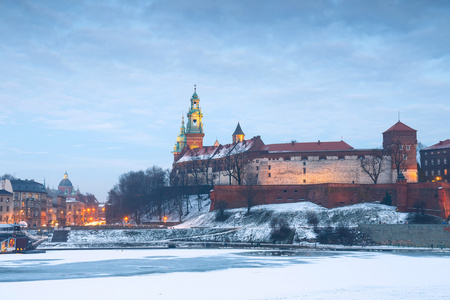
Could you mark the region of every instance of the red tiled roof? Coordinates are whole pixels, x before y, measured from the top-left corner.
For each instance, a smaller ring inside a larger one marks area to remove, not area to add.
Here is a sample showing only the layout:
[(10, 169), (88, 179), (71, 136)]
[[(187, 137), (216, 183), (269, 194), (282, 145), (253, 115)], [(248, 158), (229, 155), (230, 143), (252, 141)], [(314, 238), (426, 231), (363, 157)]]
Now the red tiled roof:
[(392, 131), (418, 131), (410, 127), (399, 121), (383, 133), (389, 132)]
[(298, 142), (293, 143), (275, 144), (264, 145), (260, 150), (265, 150), (271, 152), (298, 152), (319, 151), (330, 151), (351, 150), (355, 149), (343, 141), (335, 142), (323, 142), (317, 141), (319, 142), (296, 143)]
[(441, 141), (438, 143), (429, 147), (422, 149), (425, 150), (430, 150), (439, 149), (450, 148), (450, 139), (448, 139), (444, 141)]

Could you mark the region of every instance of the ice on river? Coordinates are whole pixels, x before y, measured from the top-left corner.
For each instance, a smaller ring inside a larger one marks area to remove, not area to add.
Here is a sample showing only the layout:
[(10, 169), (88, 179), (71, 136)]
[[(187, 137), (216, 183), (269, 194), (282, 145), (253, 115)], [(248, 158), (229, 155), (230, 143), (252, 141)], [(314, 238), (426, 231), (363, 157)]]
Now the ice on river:
[(102, 250), (48, 251), (42, 254), (16, 255), (0, 255), (0, 292), (3, 299), (47, 299), (55, 297), (66, 299), (209, 299), (275, 300), (308, 299), (410, 299), (444, 299), (449, 297), (448, 271), (450, 266), (450, 254), (436, 252), (420, 253), (341, 252), (305, 251), (282, 252), (275, 250), (195, 249), (162, 249), (158, 250)]

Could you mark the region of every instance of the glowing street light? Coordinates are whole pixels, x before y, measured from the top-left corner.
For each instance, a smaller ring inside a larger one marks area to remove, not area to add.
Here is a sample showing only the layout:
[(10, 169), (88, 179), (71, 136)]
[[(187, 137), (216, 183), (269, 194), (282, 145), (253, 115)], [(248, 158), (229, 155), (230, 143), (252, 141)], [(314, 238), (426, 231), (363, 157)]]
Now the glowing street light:
[(167, 216), (164, 216), (163, 218), (164, 222), (164, 226), (166, 226)]

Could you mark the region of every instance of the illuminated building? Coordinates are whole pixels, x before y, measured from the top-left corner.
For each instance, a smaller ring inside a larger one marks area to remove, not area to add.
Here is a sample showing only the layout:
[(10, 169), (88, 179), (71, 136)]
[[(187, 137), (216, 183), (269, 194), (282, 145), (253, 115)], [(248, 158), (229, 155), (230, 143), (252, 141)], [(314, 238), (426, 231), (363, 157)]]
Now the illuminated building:
[(450, 182), (450, 177), (449, 173), (450, 165), (450, 139), (447, 139), (429, 147), (425, 148), (420, 151), (421, 168), (423, 171), (423, 177), (420, 181), (431, 182), (441, 181), (446, 182)]

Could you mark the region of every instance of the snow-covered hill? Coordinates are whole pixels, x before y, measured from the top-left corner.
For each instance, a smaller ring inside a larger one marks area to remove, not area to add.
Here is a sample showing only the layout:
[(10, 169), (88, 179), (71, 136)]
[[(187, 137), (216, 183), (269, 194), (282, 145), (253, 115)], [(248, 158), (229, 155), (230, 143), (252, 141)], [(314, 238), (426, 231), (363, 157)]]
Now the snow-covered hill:
[(338, 208), (328, 209), (309, 202), (282, 204), (263, 205), (252, 207), (251, 212), (247, 213), (247, 208), (225, 210), (222, 218), (218, 218), (218, 212), (209, 212), (209, 202), (204, 200), (205, 204), (200, 211), (194, 207), (188, 215), (183, 216), (183, 223), (169, 229), (147, 229), (87, 230), (71, 230), (67, 243), (56, 243), (45, 242), (41, 248), (90, 248), (95, 247), (99, 248), (118, 247), (145, 247), (166, 245), (172, 242), (262, 242), (271, 242), (271, 220), (284, 218), (292, 229), (296, 229), (293, 239), (294, 244), (315, 240), (316, 234), (308, 219), (313, 214), (318, 218), (318, 227), (338, 226), (355, 227), (359, 224), (389, 224), (404, 223), (408, 214), (396, 212), (395, 207), (372, 203), (359, 204)]
[(184, 222), (175, 228), (208, 227), (220, 228), (241, 227), (269, 227), (271, 220), (275, 218), (285, 218), (292, 227), (300, 227), (309, 226), (308, 221), (308, 215), (315, 214), (319, 221), (318, 226), (336, 226), (340, 225), (353, 226), (360, 224), (389, 224), (404, 223), (408, 213), (398, 213), (395, 207), (372, 203), (365, 203), (331, 209), (327, 209), (321, 206), (308, 202), (298, 202), (300, 203), (279, 204), (261, 205), (252, 207), (249, 214), (246, 208), (230, 209), (224, 211), (225, 216), (221, 222), (217, 220), (217, 212), (209, 212), (209, 204), (205, 206), (201, 212), (194, 212), (184, 218)]

